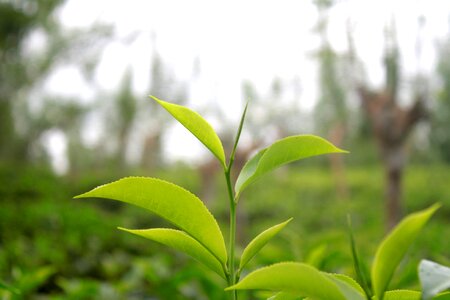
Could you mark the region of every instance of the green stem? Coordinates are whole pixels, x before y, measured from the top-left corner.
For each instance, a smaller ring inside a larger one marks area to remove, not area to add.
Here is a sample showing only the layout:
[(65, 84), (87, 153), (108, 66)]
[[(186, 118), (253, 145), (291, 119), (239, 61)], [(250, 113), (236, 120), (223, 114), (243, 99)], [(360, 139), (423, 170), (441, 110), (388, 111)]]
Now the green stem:
[[(228, 165), (224, 170), (226, 180), (230, 206), (230, 222), (229, 251), (229, 257), (228, 266), (229, 272), (227, 276), (229, 286), (234, 285), (238, 281), (240, 274), (236, 272), (235, 263), (235, 251), (236, 229), (236, 209), (237, 203), (234, 191), (232, 187), (231, 180), (231, 169), (233, 165), (237, 146), (239, 141), (243, 126), (248, 105), (247, 103), (242, 114), (238, 130), (233, 147), (230, 157)], [(231, 299), (237, 300), (237, 290), (233, 290)]]
[[(231, 163), (228, 168), (225, 172), (226, 179), (230, 205), (230, 225), (229, 248), (229, 264), (228, 268), (230, 273), (228, 285), (230, 286), (236, 284), (235, 256), (235, 250), (236, 228), (236, 203), (234, 200), (234, 195), (233, 190), (231, 185), (230, 166), (233, 164)], [(237, 299), (237, 292), (235, 289), (232, 293), (232, 299), (235, 300)]]

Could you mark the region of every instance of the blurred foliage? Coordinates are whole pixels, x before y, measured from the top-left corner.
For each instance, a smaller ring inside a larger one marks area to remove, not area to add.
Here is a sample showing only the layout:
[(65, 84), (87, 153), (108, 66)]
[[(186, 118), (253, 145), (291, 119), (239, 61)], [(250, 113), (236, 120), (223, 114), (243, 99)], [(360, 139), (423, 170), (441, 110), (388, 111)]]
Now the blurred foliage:
[[(222, 279), (186, 256), (144, 239), (118, 231), (115, 227), (144, 228), (168, 225), (156, 217), (152, 218), (140, 209), (105, 200), (94, 201), (71, 200), (72, 196), (101, 183), (109, 182), (123, 175), (116, 172), (96, 172), (77, 178), (76, 182), (54, 176), (48, 169), (2, 165), (0, 171), (2, 208), (0, 212), (0, 276), (2, 283), (22, 293), (13, 295), (12, 291), (0, 290), (0, 298), (27, 299), (45, 295), (53, 299), (224, 299)], [(292, 216), (294, 220), (249, 263), (249, 269), (284, 260), (307, 261), (327, 271), (352, 274), (353, 270), (346, 226), (346, 214), (352, 214), (354, 234), (362, 260), (367, 264), (371, 261), (374, 250), (383, 236), (381, 169), (377, 167), (353, 167), (347, 170), (350, 198), (346, 200), (339, 199), (334, 193), (333, 178), (326, 166), (300, 163), (291, 168), (284, 168), (259, 180), (241, 197), (238, 221), (238, 239), (241, 249), (262, 230)], [(449, 265), (450, 241), (442, 237), (450, 235), (450, 201), (447, 183), (450, 179), (447, 169), (442, 166), (413, 166), (406, 174), (406, 201), (408, 211), (415, 211), (437, 201), (444, 205), (427, 226), (397, 274), (404, 274), (393, 283), (394, 287), (417, 287), (417, 262), (424, 257)], [(195, 169), (182, 164), (153, 175), (175, 182), (196, 193), (200, 188), (199, 177)], [(207, 204), (223, 225), (228, 220), (226, 194), (219, 194)], [(221, 180), (217, 180), (218, 190), (224, 190)], [(135, 170), (133, 175), (145, 175), (143, 171)], [(221, 227), (225, 235), (228, 228)]]
[(438, 155), (448, 163), (450, 163), (450, 135), (449, 131), (450, 125), (450, 50), (450, 42), (447, 41), (439, 45), (438, 52), (438, 60), (437, 71), (439, 80), (441, 84), (436, 97), (436, 104), (433, 110), (434, 113), (432, 123), (431, 140), (438, 153)]
[[(0, 0), (0, 299), (224, 299), (223, 286), (219, 277), (191, 261), (188, 257), (146, 240), (115, 230), (117, 226), (144, 228), (168, 225), (140, 210), (109, 201), (88, 202), (71, 200), (72, 196), (127, 175), (143, 175), (167, 179), (199, 195), (203, 194), (205, 176), (194, 166), (182, 163), (164, 165), (163, 145), (172, 124), (145, 95), (135, 95), (131, 70), (124, 74), (121, 84), (112, 92), (97, 91), (95, 103), (80, 104), (80, 99), (38, 94), (36, 90), (61, 65), (74, 65), (90, 83), (105, 42), (114, 38), (112, 27), (97, 24), (88, 29), (63, 29), (56, 16), (64, 0)], [(249, 264), (250, 269), (282, 260), (306, 261), (324, 270), (352, 274), (353, 270), (346, 226), (346, 215), (351, 213), (356, 242), (363, 262), (370, 263), (376, 246), (383, 237), (383, 171), (378, 165), (375, 143), (368, 138), (369, 130), (356, 124), (361, 117), (350, 104), (345, 57), (333, 51), (325, 36), (326, 20), (326, 14), (316, 29), (323, 34), (324, 42), (318, 53), (321, 85), (320, 98), (316, 111), (325, 132), (342, 120), (350, 135), (343, 141), (352, 154), (345, 157), (348, 196), (345, 200), (336, 195), (336, 183), (325, 158), (296, 164), (291, 168), (283, 168), (270, 177), (263, 178), (242, 195), (238, 216), (238, 242), (242, 249), (259, 232), (290, 217), (295, 218), (277, 238), (263, 249)], [(444, 205), (427, 226), (401, 267), (393, 287), (418, 287), (417, 264), (421, 258), (428, 258), (449, 266), (450, 232), (450, 171), (450, 66), (448, 41), (439, 45), (437, 75), (440, 84), (433, 105), (431, 132), (420, 145), (424, 150), (416, 152), (411, 142), (409, 151), (415, 164), (405, 170), (404, 197), (407, 211), (417, 211), (437, 201)], [(311, 132), (312, 117), (298, 108), (300, 88), (277, 77), (267, 91), (258, 91), (249, 80), (242, 85), (244, 100), (251, 100), (252, 112), (244, 129), (248, 145), (245, 157), (268, 142), (292, 133)], [(150, 71), (149, 94), (178, 103), (188, 100), (188, 86), (177, 79), (157, 50), (154, 36)], [(63, 135), (67, 145), (68, 173), (60, 178), (51, 170), (45, 135), (56, 131)], [(215, 191), (206, 204), (223, 225), (228, 221), (228, 203), (220, 172), (206, 173)], [(223, 125), (223, 141), (232, 140), (234, 133), (218, 104), (212, 114)], [(83, 130), (91, 130), (93, 120), (100, 122), (100, 137), (89, 145), (83, 138)], [(315, 3), (324, 12), (331, 8), (334, 1), (319, 0)], [(43, 49), (32, 48), (29, 41), (36, 36), (43, 41)], [(138, 154), (130, 161), (130, 153)]]

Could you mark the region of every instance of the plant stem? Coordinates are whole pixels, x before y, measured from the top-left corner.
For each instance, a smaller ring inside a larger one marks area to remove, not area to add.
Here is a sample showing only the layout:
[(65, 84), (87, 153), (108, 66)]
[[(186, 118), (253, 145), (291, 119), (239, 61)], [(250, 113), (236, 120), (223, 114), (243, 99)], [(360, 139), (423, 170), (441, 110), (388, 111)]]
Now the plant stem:
[[(230, 286), (236, 283), (235, 257), (235, 249), (236, 227), (236, 203), (234, 199), (234, 195), (233, 190), (231, 184), (231, 180), (230, 171), (232, 163), (231, 163), (225, 172), (225, 175), (227, 184), (227, 188), (229, 197), (230, 209), (230, 225), (229, 248), (229, 266), (228, 266), (230, 274), (228, 283)], [(232, 293), (232, 299), (237, 300), (237, 292), (235, 289)]]
[[(232, 187), (231, 180), (231, 169), (233, 165), (237, 147), (239, 141), (243, 126), (248, 106), (247, 102), (242, 115), (233, 147), (230, 157), (228, 165), (224, 170), (226, 180), (230, 206), (230, 222), (229, 253), (229, 263), (228, 270), (229, 268), (228, 282), (229, 286), (234, 285), (237, 281), (240, 274), (237, 274), (235, 267), (235, 250), (236, 228), (236, 209), (237, 203), (234, 191)], [(237, 290), (233, 290), (231, 299), (237, 300)]]

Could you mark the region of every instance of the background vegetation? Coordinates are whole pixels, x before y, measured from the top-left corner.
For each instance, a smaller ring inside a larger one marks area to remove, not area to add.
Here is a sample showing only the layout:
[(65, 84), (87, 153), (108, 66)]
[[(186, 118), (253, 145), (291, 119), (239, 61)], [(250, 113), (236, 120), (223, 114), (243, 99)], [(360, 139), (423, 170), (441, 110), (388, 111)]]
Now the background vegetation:
[[(227, 201), (220, 168), (207, 154), (191, 161), (175, 161), (168, 157), (167, 141), (173, 134), (171, 119), (151, 101), (133, 91), (133, 73), (128, 69), (116, 91), (96, 90), (95, 101), (87, 103), (76, 97), (68, 97), (45, 92), (43, 85), (61, 64), (72, 64), (91, 83), (98, 59), (107, 43), (119, 39), (113, 25), (96, 24), (90, 29), (67, 30), (58, 19), (58, 11), (65, 1), (0, 1), (0, 288), (0, 299), (226, 299), (220, 278), (183, 255), (143, 239), (118, 231), (115, 227), (142, 228), (161, 226), (159, 218), (151, 218), (139, 209), (105, 201), (72, 200), (73, 196), (99, 185), (129, 175), (156, 176), (176, 183), (199, 195), (219, 219), (226, 236)], [(333, 9), (332, 1), (315, 1), (319, 16), (314, 30), (322, 42), (312, 58), (317, 65), (319, 98), (312, 113), (304, 112), (294, 103), (286, 104), (286, 83), (275, 77), (268, 92), (259, 90), (249, 81), (242, 83), (242, 98), (251, 100), (241, 148), (237, 152), (235, 165), (238, 170), (254, 151), (282, 136), (307, 132), (321, 135), (352, 153), (343, 157), (320, 157), (284, 168), (260, 180), (243, 195), (239, 208), (237, 241), (242, 246), (263, 229), (293, 216), (295, 220), (249, 264), (254, 269), (261, 265), (284, 260), (306, 261), (326, 271), (353, 274), (346, 224), (347, 214), (351, 215), (355, 237), (363, 260), (368, 264), (388, 227), (401, 215), (440, 202), (444, 205), (432, 219), (404, 262), (392, 287), (418, 288), (417, 265), (420, 258), (427, 258), (445, 265), (450, 265), (450, 141), (450, 36), (436, 43), (437, 64), (433, 74), (404, 78), (401, 73), (401, 52), (396, 42), (395, 25), (388, 24), (385, 37), (384, 55), (385, 85), (377, 89), (370, 87), (364, 74), (364, 61), (359, 60), (350, 29), (348, 50), (341, 54), (334, 50), (327, 35), (328, 12)], [(151, 54), (151, 75), (147, 94), (189, 106), (190, 93), (189, 84), (175, 78), (161, 51)], [(229, 150), (237, 124), (232, 124), (218, 105), (210, 103), (203, 109), (219, 124), (221, 137)], [(398, 188), (399, 209), (393, 213), (388, 201), (392, 185)], [(37, 34), (45, 41), (38, 52), (30, 42)], [(397, 89), (405, 89), (404, 82), (415, 82), (406, 86), (409, 97), (400, 102)], [(404, 132), (401, 126), (413, 112), (420, 112)], [(392, 181), (392, 164), (401, 166), (397, 182)], [(63, 151), (55, 154), (54, 140), (63, 141)], [(391, 121), (383, 121), (381, 130), (375, 118), (388, 115)], [(398, 129), (402, 133), (400, 138), (385, 135)], [(395, 151), (395, 160), (385, 158), (390, 151)], [(178, 147), (189, 148), (192, 144), (180, 144)]]

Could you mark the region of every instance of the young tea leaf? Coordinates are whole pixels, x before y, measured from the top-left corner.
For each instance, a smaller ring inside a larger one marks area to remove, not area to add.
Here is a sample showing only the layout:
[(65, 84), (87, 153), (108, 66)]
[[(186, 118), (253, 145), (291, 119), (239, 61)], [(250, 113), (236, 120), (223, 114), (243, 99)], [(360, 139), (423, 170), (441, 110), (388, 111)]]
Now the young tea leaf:
[(276, 225), (264, 231), (254, 238), (247, 246), (244, 250), (240, 261), (239, 270), (242, 270), (247, 263), (266, 245), (271, 238), (272, 238), (286, 226), (292, 219), (292, 218), (282, 223)]
[[(384, 296), (384, 300), (420, 300), (420, 292), (408, 290), (393, 290), (391, 291), (387, 291)], [(375, 296), (374, 299), (378, 299)]]
[(137, 230), (118, 228), (131, 233), (160, 243), (185, 253), (192, 257), (218, 274), (223, 278), (226, 279), (221, 263), (202, 245), (196, 240), (184, 232), (179, 230), (160, 228)]
[(280, 292), (276, 294), (267, 299), (268, 300), (297, 300), (306, 299), (303, 297), (299, 296), (292, 293), (284, 292)]
[(245, 106), (244, 110), (242, 114), (238, 129), (235, 139), (232, 151), (230, 157), (230, 161), (228, 167), (229, 168), (231, 168), (232, 165), (234, 160), (235, 154), (239, 141), (243, 127), (245, 119), (248, 106), (248, 101)]
[(255, 271), (249, 274), (238, 283), (225, 289), (226, 291), (233, 290), (258, 289), (264, 290), (281, 291), (289, 292), (319, 300), (347, 300), (337, 285), (325, 275), (316, 269), (308, 265), (302, 263), (288, 262), (284, 262), (265, 267)]
[(149, 210), (174, 224), (193, 237), (212, 253), (222, 264), (226, 264), (227, 258), (227, 254), (223, 236), (216, 220), (206, 207), (202, 201), (193, 194), (186, 190), (172, 183), (158, 179), (143, 177), (127, 177), (111, 183), (100, 186), (86, 193), (80, 195), (74, 198), (83, 198), (94, 197), (110, 199), (132, 204)]
[(450, 288), (450, 268), (444, 266), (428, 260), (422, 260), (419, 265), (419, 276), (422, 288), (422, 299), (425, 300), (431, 299), (437, 294)]
[(333, 281), (339, 288), (342, 294), (344, 295), (345, 299), (358, 300), (366, 300), (365, 295), (364, 297), (364, 292), (360, 286), (351, 278), (344, 275), (338, 274), (330, 274), (324, 273), (327, 277)]
[(363, 296), (365, 293), (363, 289), (359, 284), (359, 283), (352, 278), (346, 275), (342, 274), (339, 274), (333, 273), (331, 274), (326, 274), (329, 276), (344, 282), (349, 285), (356, 291)]
[(409, 247), (418, 235), (420, 231), (434, 212), (440, 207), (436, 204), (427, 209), (410, 215), (403, 219), (382, 242), (378, 248), (375, 256), (371, 271), (371, 275), (374, 293), (378, 298), (379, 300), (383, 300), (384, 293), (386, 290), (394, 272)]
[(296, 136), (292, 136), (279, 140), (267, 148), (262, 150), (246, 163), (241, 172), (236, 182), (235, 189), (237, 196), (237, 198), (248, 185), (263, 175), (287, 163), (314, 156), (331, 153), (345, 153), (347, 152), (338, 148), (329, 142), (319, 137), (311, 135), (300, 135)]
[(153, 96), (149, 96), (153, 99), (169, 112), (173, 117), (177, 120), (187, 129), (202, 143), (206, 146), (221, 163), (224, 168), (226, 167), (226, 161), (223, 146), (221, 141), (216, 133), (212, 127), (200, 114), (185, 107), (180, 105), (170, 103), (159, 99)]

